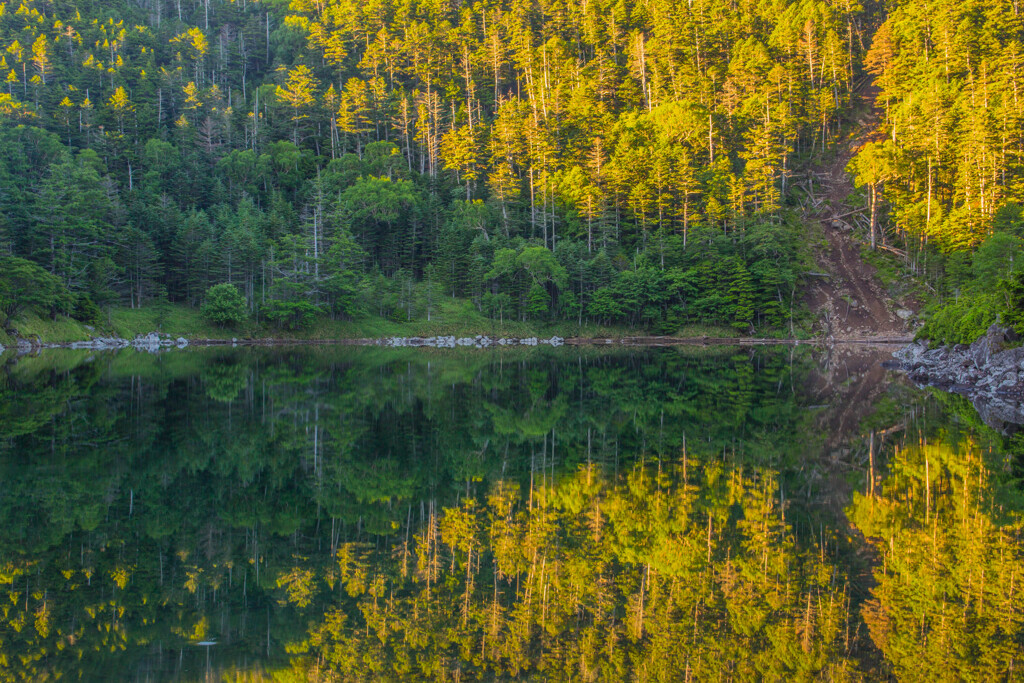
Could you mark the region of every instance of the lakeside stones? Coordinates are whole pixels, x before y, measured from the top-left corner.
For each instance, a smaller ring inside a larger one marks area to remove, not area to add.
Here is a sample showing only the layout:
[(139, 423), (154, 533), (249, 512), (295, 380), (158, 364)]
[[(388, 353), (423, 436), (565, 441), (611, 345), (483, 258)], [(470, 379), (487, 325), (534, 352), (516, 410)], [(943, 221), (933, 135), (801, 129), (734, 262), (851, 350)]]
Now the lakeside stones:
[[(17, 347), (20, 353), (28, 353), (38, 349), (64, 348), (78, 350), (114, 350), (131, 348), (153, 353), (172, 348), (182, 349), (192, 345), (223, 345), (233, 347), (247, 345), (273, 343), (277, 340), (242, 340), (234, 337), (229, 340), (199, 340), (193, 344), (183, 337), (173, 338), (169, 335), (154, 332), (131, 339), (115, 337), (94, 337), (87, 340), (68, 342), (41, 342), (37, 340), (17, 339)], [(362, 339), (352, 340), (356, 344), (392, 347), (467, 348), (478, 348), (522, 346), (535, 347), (541, 345), (556, 347), (563, 346), (565, 342), (562, 337), (554, 336), (544, 339), (535, 337), (519, 338), (495, 338), (483, 335), (471, 337), (440, 336), (428, 337), (389, 337), (378, 339)]]
[(463, 337), (457, 338), (453, 336), (419, 337), (389, 337), (376, 341), (378, 345), (390, 347), (420, 347), (443, 348), (469, 347), (474, 348), (487, 348), (493, 346), (528, 346), (549, 345), (553, 347), (558, 347), (564, 345), (564, 339), (555, 335), (548, 339), (539, 339), (535, 337), (523, 338), (501, 338), (497, 339), (482, 335), (477, 335), (473, 337)]
[(33, 343), (28, 340), (18, 340), (18, 346), (20, 350), (29, 351), (35, 348), (67, 348), (79, 350), (113, 350), (129, 348), (153, 353), (170, 348), (176, 348), (183, 349), (189, 345), (189, 341), (182, 337), (174, 339), (169, 335), (162, 335), (154, 332), (144, 335), (140, 335), (130, 340), (117, 337), (95, 337), (88, 340), (65, 343)]
[[(542, 339), (536, 337), (520, 338), (494, 338), (482, 335), (471, 337), (440, 336), (432, 337), (390, 337), (373, 340), (354, 340), (362, 344), (392, 347), (473, 348), (487, 348), (493, 346), (531, 346), (546, 345), (557, 347), (564, 345), (564, 339), (558, 336)], [(27, 351), (44, 348), (65, 348), (81, 350), (114, 350), (128, 348), (153, 352), (173, 347), (181, 349), (190, 345), (189, 341), (181, 337), (173, 339), (168, 335), (149, 333), (130, 340), (116, 337), (96, 337), (85, 341), (46, 343), (41, 343), (23, 339), (18, 339), (18, 348)], [(260, 340), (242, 340), (235, 337), (219, 342), (215, 340), (199, 340), (199, 345), (214, 343), (234, 347), (244, 344), (260, 343)]]
[(918, 385), (927, 385), (958, 393), (970, 399), (985, 423), (1000, 432), (1013, 434), (1024, 422), (1024, 347), (1005, 348), (1018, 340), (1017, 334), (993, 324), (985, 335), (970, 345), (962, 344), (931, 349), (922, 341), (906, 346), (893, 354), (902, 370)]

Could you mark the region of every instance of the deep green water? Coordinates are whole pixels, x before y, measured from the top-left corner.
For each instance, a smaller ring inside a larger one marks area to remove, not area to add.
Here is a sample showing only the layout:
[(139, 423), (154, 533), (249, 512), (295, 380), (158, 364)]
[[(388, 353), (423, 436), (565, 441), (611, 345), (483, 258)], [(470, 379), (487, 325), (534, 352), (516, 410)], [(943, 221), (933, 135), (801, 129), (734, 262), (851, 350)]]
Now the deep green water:
[(804, 348), (600, 350), (552, 349), (460, 350), (348, 348), (200, 349), (160, 354), (47, 351), (36, 357), (5, 358), (0, 386), (0, 680), (660, 680), (1024, 680), (1024, 489), (1019, 482), (1021, 439), (992, 432), (963, 399), (915, 389), (878, 366), (884, 352), (825, 354)]

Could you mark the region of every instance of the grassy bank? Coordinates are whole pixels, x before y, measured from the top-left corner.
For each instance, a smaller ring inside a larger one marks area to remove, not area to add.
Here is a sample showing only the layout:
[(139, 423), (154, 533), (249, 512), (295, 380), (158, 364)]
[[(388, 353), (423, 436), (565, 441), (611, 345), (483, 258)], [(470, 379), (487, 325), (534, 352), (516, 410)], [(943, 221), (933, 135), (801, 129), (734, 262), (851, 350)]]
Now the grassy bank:
[(178, 305), (162, 304), (140, 309), (113, 309), (108, 313), (109, 329), (118, 336), (125, 338), (155, 332), (188, 339), (251, 338), (266, 338), (316, 340), (407, 336), (468, 335), (483, 334), (516, 337), (557, 334), (564, 336), (583, 329), (600, 334), (610, 333), (623, 334), (625, 329), (615, 330), (593, 326), (583, 328), (565, 323), (547, 324), (492, 320), (480, 314), (467, 301), (445, 301), (433, 311), (429, 320), (425, 318), (397, 321), (369, 315), (355, 320), (331, 320), (323, 317), (306, 330), (289, 331), (253, 321), (230, 327), (218, 327), (204, 320), (197, 309)]
[[(263, 338), (311, 340), (374, 338), (393, 336), (470, 336), (481, 334), (498, 337), (614, 337), (646, 335), (648, 330), (621, 326), (605, 326), (587, 323), (581, 325), (565, 321), (550, 323), (493, 320), (480, 314), (470, 302), (455, 300), (444, 302), (433, 311), (430, 318), (396, 321), (372, 316), (350, 321), (322, 319), (307, 330), (286, 331), (255, 322), (248, 322), (232, 327), (217, 327), (204, 320), (197, 309), (175, 304), (153, 304), (140, 309), (112, 308), (102, 314), (101, 319), (91, 326), (63, 316), (53, 320), (33, 314), (24, 314), (9, 322), (7, 333), (0, 331), (0, 344), (10, 347), (15, 337), (49, 343), (78, 341), (103, 336), (112, 336), (129, 339), (154, 332), (192, 340), (200, 339)], [(687, 338), (703, 337), (730, 338), (742, 336), (734, 329), (723, 326), (688, 325), (672, 335)]]

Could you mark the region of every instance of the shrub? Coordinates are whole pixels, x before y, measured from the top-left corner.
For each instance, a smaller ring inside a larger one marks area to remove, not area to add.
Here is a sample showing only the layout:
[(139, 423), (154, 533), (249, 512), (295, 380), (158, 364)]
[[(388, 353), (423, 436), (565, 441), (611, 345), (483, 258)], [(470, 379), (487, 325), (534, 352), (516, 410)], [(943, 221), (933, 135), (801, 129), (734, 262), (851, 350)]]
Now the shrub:
[(214, 286), (209, 289), (200, 310), (202, 316), (210, 322), (223, 327), (239, 324), (247, 318), (246, 300), (234, 285), (227, 283), (223, 283)]
[(971, 343), (984, 334), (990, 325), (996, 321), (998, 310), (998, 299), (990, 294), (963, 295), (955, 301), (947, 301), (943, 305), (933, 308), (931, 316), (917, 334), (917, 338), (924, 338), (935, 344)]

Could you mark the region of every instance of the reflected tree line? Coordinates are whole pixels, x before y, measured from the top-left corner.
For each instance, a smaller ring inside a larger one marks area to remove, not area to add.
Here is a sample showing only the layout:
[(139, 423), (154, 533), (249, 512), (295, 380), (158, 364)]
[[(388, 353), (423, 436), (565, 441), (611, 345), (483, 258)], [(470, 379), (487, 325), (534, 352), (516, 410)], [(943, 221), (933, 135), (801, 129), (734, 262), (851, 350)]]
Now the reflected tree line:
[[(138, 680), (190, 680), (208, 675), (291, 680), (659, 680), (1020, 678), (1022, 550), (1018, 442), (988, 431), (965, 404), (894, 385), (840, 452), (829, 453), (813, 425), (823, 407), (810, 405), (802, 388), (815, 365), (809, 353), (764, 350), (603, 352), (563, 350), (462, 353), (360, 349), (297, 349), (284, 351), (208, 350), (158, 355), (48, 353), (6, 365), (0, 380), (0, 594), (0, 681), (117, 672)], [(838, 510), (824, 502), (838, 492), (844, 503)]]

